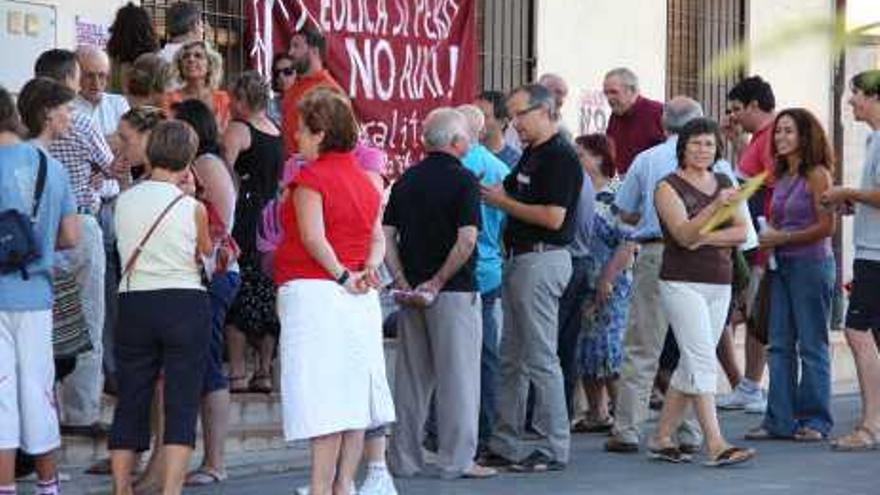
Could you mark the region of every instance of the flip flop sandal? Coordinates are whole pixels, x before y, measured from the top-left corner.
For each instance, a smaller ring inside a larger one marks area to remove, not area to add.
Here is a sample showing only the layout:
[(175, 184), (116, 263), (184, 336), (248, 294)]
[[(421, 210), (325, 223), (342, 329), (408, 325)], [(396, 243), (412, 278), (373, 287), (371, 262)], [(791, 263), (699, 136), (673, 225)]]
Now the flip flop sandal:
[(862, 425), (855, 427), (850, 434), (835, 440), (831, 443), (832, 450), (839, 452), (863, 452), (877, 450), (880, 445), (880, 440), (877, 433)]
[(216, 472), (216, 471), (204, 468), (201, 468), (188, 474), (184, 484), (186, 486), (203, 486), (221, 483), (227, 479), (227, 475)]
[(691, 462), (691, 456), (683, 453), (681, 451), (678, 447), (672, 446), (666, 447), (652, 447), (648, 449), (648, 458), (652, 460), (661, 461), (676, 464)]
[[(235, 394), (242, 393), (246, 393), (250, 392), (249, 384), (247, 382), (247, 376), (241, 375), (243, 376), (228, 376), (227, 379), (229, 382), (229, 392)], [(236, 386), (236, 383), (244, 383), (244, 385)]]
[(273, 391), (271, 376), (267, 374), (255, 374), (250, 381), (248, 388), (249, 392), (269, 394)]
[(761, 426), (748, 430), (744, 436), (745, 440), (755, 441), (778, 440), (787, 440), (792, 438), (789, 438), (773, 434)]
[(825, 440), (825, 436), (820, 432), (814, 429), (807, 427), (799, 429), (795, 434), (793, 439), (797, 442), (806, 443), (813, 443), (820, 442)]
[(733, 446), (726, 449), (716, 456), (704, 462), (704, 466), (709, 467), (726, 467), (744, 463), (752, 459), (756, 456), (756, 450)]

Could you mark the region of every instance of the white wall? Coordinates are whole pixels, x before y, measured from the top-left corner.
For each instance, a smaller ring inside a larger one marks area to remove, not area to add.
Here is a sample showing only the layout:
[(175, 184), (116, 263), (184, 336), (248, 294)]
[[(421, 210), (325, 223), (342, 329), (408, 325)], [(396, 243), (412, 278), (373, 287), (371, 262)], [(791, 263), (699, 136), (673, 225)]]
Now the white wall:
[(765, 48), (766, 43), (784, 29), (823, 19), (831, 19), (834, 9), (834, 0), (750, 0), (749, 38), (752, 49), (752, 57), (748, 74), (758, 74), (772, 84), (779, 109), (795, 106), (804, 107), (814, 112), (828, 131), (831, 127), (833, 89), (832, 84), (833, 73), (832, 56), (829, 40), (820, 36), (796, 39), (770, 50)]
[(537, 74), (548, 72), (558, 73), (569, 83), (570, 93), (563, 110), (564, 123), (573, 131), (577, 132), (579, 115), (578, 106), (582, 92), (601, 90), (603, 76), (610, 69), (621, 66), (629, 67), (639, 75), (643, 95), (662, 101), (665, 96), (666, 54), (666, 2), (661, 0), (539, 0), (537, 4), (536, 33)]
[(29, 3), (55, 6), (57, 14), (57, 37), (58, 47), (71, 49), (75, 47), (76, 34), (75, 29), (75, 21), (77, 16), (81, 16), (91, 22), (100, 23), (108, 26), (112, 23), (116, 10), (129, 0), (28, 0)]

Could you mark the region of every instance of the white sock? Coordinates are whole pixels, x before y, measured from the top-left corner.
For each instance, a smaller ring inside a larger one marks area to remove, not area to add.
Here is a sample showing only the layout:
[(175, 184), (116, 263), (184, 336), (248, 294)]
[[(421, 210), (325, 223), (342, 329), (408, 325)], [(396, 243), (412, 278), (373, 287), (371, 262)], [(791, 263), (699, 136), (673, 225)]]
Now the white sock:
[(755, 382), (745, 377), (743, 377), (740, 383), (742, 389), (747, 392), (754, 392), (759, 389), (759, 385)]
[(10, 485), (0, 485), (0, 495), (15, 495), (16, 493), (16, 487), (15, 483)]
[(386, 462), (384, 460), (380, 461), (370, 461), (368, 464), (368, 469), (373, 469), (380, 470), (384, 471), (387, 470), (387, 466)]

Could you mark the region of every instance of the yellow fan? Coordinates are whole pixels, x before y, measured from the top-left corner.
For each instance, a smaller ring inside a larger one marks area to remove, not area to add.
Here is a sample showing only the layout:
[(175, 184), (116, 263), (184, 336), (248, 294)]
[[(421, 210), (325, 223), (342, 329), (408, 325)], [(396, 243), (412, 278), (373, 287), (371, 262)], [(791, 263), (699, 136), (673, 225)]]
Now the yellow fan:
[(729, 204), (717, 210), (705, 225), (700, 229), (700, 234), (706, 234), (714, 230), (734, 216), (738, 209), (740, 204), (745, 201), (758, 191), (769, 175), (769, 170), (762, 173), (747, 180), (739, 189)]

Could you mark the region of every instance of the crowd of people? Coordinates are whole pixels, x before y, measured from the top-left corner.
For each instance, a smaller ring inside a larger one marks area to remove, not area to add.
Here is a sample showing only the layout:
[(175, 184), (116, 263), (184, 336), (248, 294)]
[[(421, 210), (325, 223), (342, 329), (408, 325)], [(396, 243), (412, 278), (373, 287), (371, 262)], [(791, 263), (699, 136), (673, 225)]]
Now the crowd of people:
[[(835, 451), (872, 450), (880, 443), (880, 358), (875, 337), (880, 325), (880, 71), (863, 72), (850, 80), (852, 114), (871, 128), (861, 183), (853, 188), (833, 184), (837, 165), (820, 121), (803, 107), (777, 110), (772, 87), (757, 75), (743, 79), (728, 93), (728, 111), (721, 124), (706, 116), (699, 102), (682, 95), (661, 103), (640, 95), (637, 75), (625, 67), (608, 70), (602, 85), (612, 113), (606, 133), (575, 136), (561, 122), (560, 111), (569, 90), (563, 78), (551, 73), (507, 93), (487, 90), (465, 105), (433, 109), (420, 125), (424, 156), (390, 185), (383, 178), (386, 155), (365, 140), (351, 102), (323, 64), (326, 39), (309, 24), (293, 36), (289, 51), (276, 56), (269, 80), (252, 71), (239, 74), (222, 90), (223, 60), (205, 39), (202, 14), (194, 3), (178, 2), (167, 12), (169, 41), (161, 48), (147, 11), (131, 4), (119, 9), (106, 52), (94, 46), (44, 51), (17, 97), (0, 89), (0, 337), (0, 495), (16, 493), (15, 478), (32, 466), (40, 495), (60, 493), (55, 457), (62, 435), (108, 435), (109, 458), (89, 470), (113, 475), (113, 494), (180, 493), (183, 486), (222, 483), (227, 477), (224, 456), (231, 392), (274, 392), (273, 363), (278, 360), (284, 439), (311, 442), (311, 483), (298, 494), (354, 494), (360, 463), (367, 473), (358, 494), (396, 494), (393, 477), (489, 478), (501, 472), (538, 473), (566, 469), (572, 434), (607, 433), (606, 451), (633, 454), (643, 447), (654, 461), (689, 462), (703, 451), (705, 466), (720, 467), (752, 461), (757, 451), (726, 439), (716, 409), (742, 409), (764, 417), (744, 438), (822, 442), (832, 436), (830, 322), (837, 270), (831, 240), (841, 215), (854, 214), (855, 263), (845, 333), (856, 363), (863, 405), (855, 430), (830, 442)], [(386, 376), (382, 325), (394, 324), (397, 342), (393, 381)], [(734, 350), (734, 331), (746, 329), (746, 367), (739, 369)], [(198, 469), (188, 472), (201, 416), (204, 454)], [(113, 424), (99, 422), (104, 393), (116, 397)], [(652, 435), (641, 437), (651, 407), (661, 410)], [(719, 365), (734, 392), (716, 398)], [(737, 144), (734, 165), (723, 157), (728, 143)], [(380, 296), (393, 300), (394, 314), (383, 314)], [(761, 389), (767, 364), (770, 389)]]

